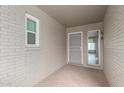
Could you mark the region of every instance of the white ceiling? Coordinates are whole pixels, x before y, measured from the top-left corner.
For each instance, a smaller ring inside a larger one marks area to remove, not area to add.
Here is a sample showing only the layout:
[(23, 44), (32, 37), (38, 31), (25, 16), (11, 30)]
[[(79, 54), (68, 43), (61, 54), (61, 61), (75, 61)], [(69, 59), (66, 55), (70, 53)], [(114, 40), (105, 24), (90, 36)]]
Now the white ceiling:
[(82, 25), (94, 23), (98, 22), (103, 21), (104, 16), (107, 6), (103, 5), (39, 5), (38, 7), (40, 8), (49, 15), (56, 19), (58, 21), (66, 26), (66, 27), (70, 27)]

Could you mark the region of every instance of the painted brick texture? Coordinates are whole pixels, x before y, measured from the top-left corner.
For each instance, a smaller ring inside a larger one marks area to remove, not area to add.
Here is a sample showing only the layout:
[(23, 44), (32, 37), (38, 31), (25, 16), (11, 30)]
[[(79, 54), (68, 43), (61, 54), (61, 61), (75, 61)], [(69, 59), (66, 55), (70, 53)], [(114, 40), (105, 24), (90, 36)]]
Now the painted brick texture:
[(124, 86), (124, 6), (109, 6), (106, 13), (104, 21), (104, 71), (110, 85), (111, 86)]
[[(65, 31), (64, 33), (65, 28), (60, 24), (43, 12), (38, 8), (35, 6), (0, 6), (0, 86), (33, 86), (41, 80), (43, 79), (53, 72), (58, 69), (65, 64), (65, 38)], [(40, 47), (35, 49), (26, 48), (25, 43), (25, 12), (27, 12), (27, 10), (32, 13), (37, 14), (40, 20), (42, 17), (42, 26), (40, 29), (42, 28), (42, 32), (40, 32)], [(54, 45), (50, 44), (55, 41)], [(52, 40), (54, 41), (49, 41)]]
[(15, 6), (1, 6), (0, 9), (0, 86), (23, 86), (24, 83), (21, 83), (25, 81), (25, 73), (26, 69), (25, 54), (24, 37), (24, 24), (22, 25), (23, 21), (22, 23), (21, 17), (19, 20), (16, 13), (16, 11)]

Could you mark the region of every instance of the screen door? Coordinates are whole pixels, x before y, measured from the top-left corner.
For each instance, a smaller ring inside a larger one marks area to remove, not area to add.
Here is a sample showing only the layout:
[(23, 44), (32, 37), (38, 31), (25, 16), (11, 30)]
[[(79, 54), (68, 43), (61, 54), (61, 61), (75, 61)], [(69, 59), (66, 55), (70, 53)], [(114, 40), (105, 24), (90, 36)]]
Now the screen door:
[(82, 54), (83, 50), (82, 45), (82, 32), (74, 32), (72, 33), (68, 33), (68, 63), (79, 64), (83, 64), (83, 61), (82, 63), (83, 60), (82, 61), (83, 56)]

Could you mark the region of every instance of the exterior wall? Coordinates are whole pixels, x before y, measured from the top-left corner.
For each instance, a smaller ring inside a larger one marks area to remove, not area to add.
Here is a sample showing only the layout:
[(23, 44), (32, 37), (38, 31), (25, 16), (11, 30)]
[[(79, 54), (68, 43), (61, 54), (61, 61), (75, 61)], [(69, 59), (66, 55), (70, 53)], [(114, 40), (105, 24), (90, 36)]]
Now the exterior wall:
[[(94, 67), (89, 65), (87, 65), (87, 56), (88, 58), (87, 53), (87, 32), (90, 31), (95, 30), (99, 30), (103, 31), (102, 22), (98, 23), (97, 23), (85, 25), (73, 27), (70, 27), (66, 29), (66, 56), (68, 53), (68, 42), (67, 38), (68, 40), (67, 33), (72, 32), (82, 31), (83, 33), (83, 66), (86, 67), (95, 68), (100, 69), (104, 68), (102, 66), (98, 66)], [(102, 65), (103, 63), (103, 40), (101, 40), (101, 59), (100, 57), (101, 61), (100, 61)], [(66, 58), (66, 63), (68, 60), (68, 55)]]
[[(0, 86), (33, 86), (41, 80), (43, 79), (61, 67), (66, 63), (65, 58), (65, 27), (52, 18), (50, 17), (41, 10), (36, 6), (0, 6)], [(25, 12), (27, 12), (36, 17), (39, 18), (40, 22), (40, 47), (38, 48), (29, 48), (25, 47)]]
[(104, 71), (108, 81), (111, 87), (112, 86), (124, 86), (124, 6), (109, 6), (106, 13), (104, 21)]

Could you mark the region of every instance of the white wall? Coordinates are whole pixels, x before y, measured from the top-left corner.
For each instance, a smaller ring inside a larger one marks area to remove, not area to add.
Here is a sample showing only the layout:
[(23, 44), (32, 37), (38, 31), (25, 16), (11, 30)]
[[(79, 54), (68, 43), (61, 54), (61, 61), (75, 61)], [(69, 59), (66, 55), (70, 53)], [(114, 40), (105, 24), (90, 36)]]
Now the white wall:
[[(103, 31), (103, 26), (102, 28), (103, 25), (101, 21), (100, 23), (96, 23), (92, 24), (84, 25), (74, 27), (70, 27), (66, 29), (66, 55), (68, 54), (68, 49), (67, 51), (68, 47), (67, 44), (68, 46), (67, 33), (72, 32), (82, 31), (83, 33), (83, 43), (82, 41), (83, 45), (83, 66), (93, 68), (102, 69), (103, 67), (102, 66), (98, 66), (94, 67), (89, 65), (87, 65), (87, 58), (88, 60), (87, 56), (88, 58), (87, 54), (88, 56), (87, 51), (87, 32), (90, 31), (95, 30), (99, 30)], [(100, 61), (102, 65), (103, 63), (103, 40), (101, 40), (101, 59), (100, 57), (101, 61)], [(68, 58), (66, 57), (66, 63), (68, 60)]]
[(104, 71), (108, 81), (111, 87), (112, 86), (124, 86), (124, 6), (109, 6), (107, 10), (106, 15), (104, 21)]
[[(66, 63), (65, 58), (65, 27), (52, 18), (35, 6), (0, 6), (0, 86), (33, 86), (41, 80), (48, 76), (50, 74), (55, 71), (61, 67)], [(25, 45), (25, 18), (25, 13), (27, 12), (36, 17), (40, 19), (40, 47), (38, 48), (26, 48)]]

